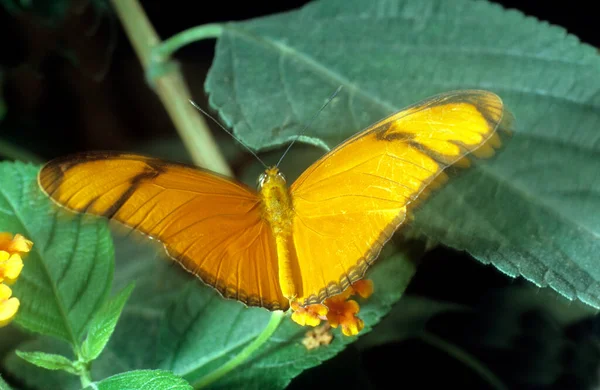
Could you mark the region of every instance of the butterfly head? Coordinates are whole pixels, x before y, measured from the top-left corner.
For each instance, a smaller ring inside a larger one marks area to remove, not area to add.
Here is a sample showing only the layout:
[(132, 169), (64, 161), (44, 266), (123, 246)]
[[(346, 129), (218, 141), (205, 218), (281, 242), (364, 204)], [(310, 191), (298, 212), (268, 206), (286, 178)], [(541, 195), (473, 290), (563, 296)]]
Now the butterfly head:
[(257, 180), (258, 189), (262, 189), (265, 185), (276, 186), (281, 186), (286, 184), (286, 179), (283, 173), (279, 171), (278, 167), (272, 167), (266, 169), (259, 177)]

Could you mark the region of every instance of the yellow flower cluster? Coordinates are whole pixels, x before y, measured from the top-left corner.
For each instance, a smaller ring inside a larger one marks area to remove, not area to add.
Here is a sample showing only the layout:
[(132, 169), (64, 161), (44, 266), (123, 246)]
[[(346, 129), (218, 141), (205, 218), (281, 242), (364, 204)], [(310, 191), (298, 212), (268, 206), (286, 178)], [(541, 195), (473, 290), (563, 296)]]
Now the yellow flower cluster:
[(327, 299), (321, 304), (314, 304), (302, 307), (296, 302), (292, 302), (291, 306), (293, 311), (292, 316), (292, 320), (303, 326), (318, 326), (322, 320), (326, 320), (331, 327), (336, 328), (341, 325), (343, 335), (352, 336), (357, 334), (364, 328), (364, 321), (357, 316), (360, 309), (359, 304), (354, 300), (347, 299), (354, 295), (358, 295), (364, 298), (369, 297), (373, 291), (373, 284), (371, 280), (359, 280), (346, 289), (343, 293)]
[(18, 233), (15, 237), (9, 233), (0, 233), (0, 327), (5, 326), (13, 320), (18, 310), (20, 303), (16, 297), (12, 297), (12, 291), (10, 287), (17, 279), (20, 274), (23, 267), (22, 255), (30, 251), (33, 243)]

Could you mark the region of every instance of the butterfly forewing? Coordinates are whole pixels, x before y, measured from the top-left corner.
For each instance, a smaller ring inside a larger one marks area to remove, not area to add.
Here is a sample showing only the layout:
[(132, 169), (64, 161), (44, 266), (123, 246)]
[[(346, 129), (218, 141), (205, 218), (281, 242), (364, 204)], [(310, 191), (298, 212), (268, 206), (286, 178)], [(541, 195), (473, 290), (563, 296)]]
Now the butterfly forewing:
[(346, 141), (309, 167), (291, 186), (294, 210), (293, 235), (297, 269), (296, 275), (300, 302), (304, 304), (321, 302), (325, 298), (343, 291), (348, 285), (362, 277), (385, 243), (402, 223), (411, 207), (431, 190), (445, 181), (444, 169), (458, 161), (462, 167), (468, 164), (464, 157), (470, 153), (488, 158), (500, 144), (496, 129), (510, 126), (510, 116), (506, 113), (499, 97), (491, 92), (468, 90), (438, 95), (392, 115)]
[(277, 256), (270, 228), (261, 216), (260, 201), (255, 192), (240, 184), (210, 172), (187, 166), (134, 155), (103, 153), (88, 153), (54, 160), (45, 165), (39, 175), (39, 184), (57, 203), (72, 210), (111, 218), (161, 241), (171, 257), (181, 263), (184, 268), (198, 276), (206, 283), (214, 287), (226, 297), (239, 300), (250, 306), (262, 306), (271, 310), (288, 308), (288, 300), (282, 296), (277, 277)]

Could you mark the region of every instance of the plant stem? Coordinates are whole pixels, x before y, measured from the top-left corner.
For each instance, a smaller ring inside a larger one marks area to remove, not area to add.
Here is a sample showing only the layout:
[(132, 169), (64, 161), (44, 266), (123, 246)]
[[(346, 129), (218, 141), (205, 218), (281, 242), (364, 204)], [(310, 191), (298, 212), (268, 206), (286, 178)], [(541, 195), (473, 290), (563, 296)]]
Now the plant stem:
[(191, 96), (183, 77), (177, 66), (166, 59), (157, 62), (153, 56), (153, 50), (161, 45), (161, 41), (146, 15), (138, 0), (111, 0), (114, 8), (122, 23), (124, 28), (151, 83), (169, 114), (195, 164), (231, 177), (231, 171), (220, 151), (204, 119), (196, 109), (190, 104)]
[(84, 389), (86, 388), (92, 383), (90, 366), (89, 364), (85, 364), (81, 369), (79, 372), (80, 382), (83, 390)]
[(152, 53), (152, 60), (155, 61), (160, 62), (164, 61), (174, 54), (173, 53), (182, 47), (196, 41), (212, 38), (218, 38), (222, 33), (223, 27), (218, 24), (207, 24), (205, 25), (197, 26), (183, 31), (163, 41), (161, 45), (155, 48)]
[(423, 341), (445, 352), (476, 372), (495, 389), (500, 390), (508, 390), (508, 389), (495, 374), (491, 371), (477, 359), (458, 347), (442, 339), (431, 333), (425, 331), (420, 333), (419, 338)]
[(200, 389), (208, 386), (216, 381), (234, 369), (245, 361), (248, 357), (268, 340), (278, 327), (285, 315), (285, 312), (281, 311), (273, 311), (269, 322), (261, 334), (242, 350), (240, 353), (223, 365), (194, 383), (193, 384), (194, 389)]

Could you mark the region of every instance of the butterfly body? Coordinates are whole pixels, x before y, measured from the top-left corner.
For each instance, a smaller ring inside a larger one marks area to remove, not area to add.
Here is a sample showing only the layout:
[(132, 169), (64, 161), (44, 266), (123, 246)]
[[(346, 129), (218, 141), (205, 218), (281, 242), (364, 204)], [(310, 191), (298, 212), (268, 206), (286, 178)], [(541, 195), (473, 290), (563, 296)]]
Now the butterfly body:
[(277, 256), (279, 282), (283, 296), (291, 300), (294, 299), (297, 293), (294, 283), (291, 253), (290, 249), (292, 242), (293, 214), (294, 216), (292, 199), (285, 178), (276, 166), (267, 169), (259, 178), (259, 188), (262, 210), (261, 214), (263, 219), (268, 222), (270, 229), (275, 240)]
[(269, 168), (260, 176), (258, 192), (237, 181), (200, 168), (139, 155), (110, 152), (81, 153), (52, 160), (41, 169), (38, 178), (40, 188), (58, 204), (72, 210), (110, 218), (161, 241), (170, 257), (225, 297), (270, 310), (287, 310), (294, 299), (301, 305), (320, 303), (329, 297), (339, 294), (362, 277), (378, 256), (384, 245), (403, 224), (412, 209), (448, 179), (445, 171), (449, 166), (468, 167), (466, 155), (489, 158), (501, 144), (498, 130), (510, 130), (511, 119), (500, 98), (492, 92), (477, 90), (460, 90), (437, 95), (399, 111), (352, 136), (312, 164), (288, 187), (284, 177), (276, 167)]

